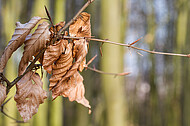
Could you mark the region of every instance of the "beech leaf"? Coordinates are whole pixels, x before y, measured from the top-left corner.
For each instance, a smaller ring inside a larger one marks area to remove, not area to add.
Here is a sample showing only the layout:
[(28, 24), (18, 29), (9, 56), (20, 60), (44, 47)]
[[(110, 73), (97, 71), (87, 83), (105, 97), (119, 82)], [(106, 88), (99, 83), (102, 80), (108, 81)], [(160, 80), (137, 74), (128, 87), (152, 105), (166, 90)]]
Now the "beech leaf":
[(75, 22), (74, 23), (70, 25), (69, 30), (70, 37), (71, 36), (76, 37), (74, 36), (81, 37), (90, 37), (91, 35), (91, 29), (90, 18), (90, 14), (86, 13), (87, 12), (82, 12)]
[(66, 79), (74, 75), (78, 70), (82, 71), (84, 67), (84, 64), (86, 64), (86, 62), (85, 58), (87, 54), (87, 43), (85, 39), (79, 39), (81, 40), (76, 40), (74, 44), (75, 44), (74, 47), (73, 53), (75, 53), (74, 58), (75, 58), (75, 62), (74, 62), (69, 70), (59, 81), (57, 85), (59, 85)]
[(65, 75), (68, 70), (69, 70), (72, 65), (73, 60), (72, 53), (72, 43), (69, 43), (66, 47), (66, 49), (64, 53), (60, 55), (59, 59), (56, 62), (53, 66), (52, 69), (52, 75), (50, 79), (49, 78), (50, 83), (50, 87), (49, 85), (50, 91), (53, 88), (62, 77), (63, 76)]
[(52, 66), (55, 61), (58, 60), (58, 59), (62, 53), (64, 53), (66, 45), (67, 47), (68, 41), (66, 40), (61, 40), (59, 41), (58, 41), (52, 45), (48, 46), (44, 54), (43, 61), (43, 66), (45, 70), (49, 73), (53, 72), (52, 71)]
[(16, 23), (16, 28), (11, 40), (10, 39), (9, 43), (5, 49), (2, 56), (0, 60), (0, 73), (2, 73), (5, 67), (8, 60), (11, 56), (14, 51), (15, 51), (23, 44), (26, 37), (35, 26), (41, 19), (41, 17), (33, 17), (28, 23), (22, 24), (19, 22)]
[(77, 65), (79, 62), (79, 68), (78, 68), (81, 73), (82, 71), (83, 70), (86, 63), (86, 56), (88, 52), (88, 41), (87, 43), (86, 39), (81, 39), (79, 40), (75, 40), (74, 42), (74, 46), (73, 53), (76, 55), (74, 55)]
[(69, 78), (68, 78), (59, 85), (55, 87), (52, 91), (52, 96), (54, 100), (56, 97), (61, 95), (65, 97), (68, 97), (70, 101), (76, 101), (81, 104), (90, 109), (92, 107), (89, 105), (89, 101), (84, 97), (85, 91), (85, 89), (83, 83), (83, 77), (78, 73), (80, 72), (76, 72), (74, 75)]
[(30, 70), (16, 85), (16, 90), (17, 88), (16, 94), (14, 98), (16, 102), (16, 105), (20, 114), (24, 121), (25, 122), (26, 122), (30, 119), (31, 119), (33, 115), (37, 113), (40, 104), (42, 104), (47, 97), (47, 95), (45, 91), (43, 89), (43, 84), (41, 80), (39, 75), (31, 71)]
[(6, 88), (1, 82), (0, 85), (0, 105), (3, 103), (7, 96), (6, 93)]
[(19, 75), (23, 74), (23, 73), (25, 70), (27, 66), (29, 61), (33, 59), (32, 55), (33, 56), (35, 56), (36, 52), (37, 53), (45, 47), (47, 42), (49, 41), (50, 36), (49, 27), (48, 29), (49, 24), (47, 22), (43, 22), (43, 23), (38, 25), (37, 29), (35, 31), (32, 35), (28, 35), (30, 36), (26, 38), (28, 39), (24, 42), (25, 44), (23, 55), (20, 62), (19, 67)]

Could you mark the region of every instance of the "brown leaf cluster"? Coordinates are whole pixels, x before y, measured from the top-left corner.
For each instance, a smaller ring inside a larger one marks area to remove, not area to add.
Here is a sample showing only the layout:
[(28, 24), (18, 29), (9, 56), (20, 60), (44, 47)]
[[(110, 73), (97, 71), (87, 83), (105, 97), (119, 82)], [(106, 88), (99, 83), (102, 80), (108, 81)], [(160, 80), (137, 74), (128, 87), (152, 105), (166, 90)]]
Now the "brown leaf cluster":
[(42, 104), (47, 97), (47, 95), (45, 91), (43, 89), (43, 84), (39, 75), (31, 71), (30, 71), (16, 84), (16, 88), (17, 88), (16, 94), (14, 98), (17, 104), (16, 105), (20, 114), (24, 121), (25, 122), (26, 122), (30, 119), (31, 119), (33, 115), (37, 113), (40, 104)]
[[(16, 87), (16, 94), (14, 98), (17, 104), (16, 105), (21, 116), (26, 123), (33, 115), (37, 113), (40, 104), (42, 104), (47, 97), (46, 93), (43, 89), (43, 84), (39, 75), (33, 69), (26, 73), (26, 70), (29, 64), (29, 62), (33, 62), (34, 59), (42, 50), (47, 49), (42, 54), (39, 60), (43, 67), (48, 73), (52, 75), (50, 79), (49, 78), (50, 83), (49, 90), (51, 90), (53, 99), (57, 98), (59, 96), (68, 97), (70, 101), (76, 101), (81, 104), (82, 104), (90, 109), (91, 107), (88, 101), (84, 96), (85, 90), (83, 83), (83, 78), (78, 71), (82, 72), (86, 64), (86, 56), (88, 52), (88, 40), (86, 39), (73, 40), (69, 41), (63, 38), (58, 40), (57, 34), (60, 29), (65, 25), (65, 22), (61, 22), (57, 24), (49, 29), (49, 25), (46, 21), (39, 24), (34, 33), (30, 34), (31, 31), (37, 24), (41, 19), (40, 17), (33, 17), (28, 23), (22, 24), (19, 22), (17, 22), (15, 31), (13, 35), (0, 60), (0, 73), (2, 73), (5, 67), (8, 60), (11, 56), (14, 51), (16, 51), (24, 42), (24, 50), (23, 55), (19, 64), (18, 76), (22, 78), (17, 82)], [(74, 23), (70, 25), (69, 30), (69, 35), (73, 37), (90, 37), (91, 35), (90, 15), (83, 11)], [(6, 97), (6, 87), (0, 83), (0, 104), (2, 104)], [(68, 35), (67, 31), (63, 35)]]
[[(84, 68), (85, 63), (86, 65), (86, 56), (88, 52), (88, 41), (85, 39), (82, 39), (78, 40), (74, 40), (69, 43), (67, 40), (61, 40), (57, 41), (53, 44), (48, 47), (44, 54), (43, 65), (44, 68), (48, 73), (52, 73), (52, 75), (50, 79), (49, 78), (50, 84), (49, 88), (52, 92), (52, 96), (54, 100), (56, 97), (61, 96), (68, 97), (70, 101), (74, 101), (74, 100), (80, 103), (89, 108), (91, 108), (88, 101), (84, 96), (85, 91), (83, 83), (83, 78), (79, 73), (78, 71), (82, 71)], [(69, 35), (75, 37), (87, 37), (91, 36), (90, 16), (87, 12), (83, 12), (77, 19), (74, 23), (70, 25), (69, 30)]]
[[(49, 42), (50, 37), (49, 24), (46, 22), (41, 22), (36, 29), (33, 34), (30, 34), (31, 31), (37, 24), (41, 19), (41, 17), (33, 17), (28, 23), (22, 24), (19, 22), (16, 23), (16, 28), (11, 40), (10, 40), (1, 57), (0, 62), (0, 72), (2, 73), (5, 67), (8, 60), (11, 56), (13, 52), (17, 50), (23, 43), (25, 44), (24, 49), (23, 55), (20, 62), (18, 71), (19, 75), (23, 74), (27, 67), (29, 62), (32, 62), (33, 59), (36, 55), (38, 53), (44, 48), (46, 47), (47, 42)], [(43, 85), (40, 76), (36, 74), (32, 71), (30, 71), (25, 75), (21, 78), (21, 79), (16, 85), (16, 89), (17, 89), (15, 97), (15, 101), (17, 102), (17, 107), (20, 113), (20, 114), (25, 122), (29, 120), (38, 110), (39, 104), (43, 103), (45, 98), (47, 98), (46, 93), (43, 89), (42, 86)], [(0, 103), (2, 104), (4, 100), (6, 97), (6, 87), (1, 84), (0, 85)]]

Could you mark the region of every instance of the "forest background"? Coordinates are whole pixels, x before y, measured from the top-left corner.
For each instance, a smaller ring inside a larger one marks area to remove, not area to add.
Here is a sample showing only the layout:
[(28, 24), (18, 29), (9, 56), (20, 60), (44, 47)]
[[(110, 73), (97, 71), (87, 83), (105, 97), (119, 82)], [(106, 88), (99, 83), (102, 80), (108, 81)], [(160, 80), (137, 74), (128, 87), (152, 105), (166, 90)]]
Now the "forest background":
[[(29, 123), (23, 124), (16, 123), (12, 120), (0, 113), (0, 126), (15, 126), (22, 125), (27, 126), (36, 125), (53, 126), (51, 125), (62, 126), (117, 126), (161, 126), (180, 126), (186, 126), (190, 125), (190, 96), (190, 77), (188, 76), (190, 72), (189, 62), (189, 58), (149, 54), (128, 48), (107, 44), (103, 44), (103, 56), (100, 55), (99, 47), (101, 46), (101, 43), (95, 42), (91, 42), (87, 59), (88, 60), (97, 54), (97, 58), (92, 62), (91, 66), (106, 72), (131, 72), (131, 74), (124, 77), (100, 74), (89, 70), (83, 72), (84, 80), (86, 91), (85, 97), (89, 100), (92, 107), (92, 114), (88, 115), (88, 109), (81, 105), (75, 102), (71, 102), (66, 98), (58, 97), (53, 103), (50, 98), (46, 100), (44, 104), (40, 105), (38, 112)], [(145, 49), (166, 52), (184, 53), (188, 55), (190, 45), (188, 32), (190, 32), (190, 0), (99, 0), (95, 0), (85, 11), (91, 14), (92, 34), (95, 38), (108, 39), (112, 41), (124, 43), (128, 44), (136, 40), (141, 37), (143, 37), (135, 46)], [(51, 16), (53, 20), (54, 24), (64, 20), (67, 22), (73, 17), (84, 4), (86, 0), (18, 0), (0, 0), (0, 55), (3, 51), (14, 32), (16, 22), (27, 23), (31, 17), (36, 16), (47, 17), (44, 8), (44, 4), (48, 7)], [(17, 76), (17, 68), (23, 49), (21, 48), (16, 51), (7, 65), (5, 73), (7, 78), (11, 81)], [(13, 97), (5, 106), (5, 112), (21, 121)], [(16, 90), (14, 86), (11, 90), (8, 97), (14, 96)], [(44, 87), (48, 92), (48, 81), (44, 79)]]

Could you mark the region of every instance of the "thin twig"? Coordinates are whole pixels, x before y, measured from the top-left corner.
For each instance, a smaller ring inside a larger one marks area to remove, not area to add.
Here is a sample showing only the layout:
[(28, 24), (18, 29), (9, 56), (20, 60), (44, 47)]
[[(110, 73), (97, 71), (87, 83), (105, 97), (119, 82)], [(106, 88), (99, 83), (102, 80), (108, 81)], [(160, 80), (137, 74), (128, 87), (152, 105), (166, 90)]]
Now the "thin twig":
[(78, 12), (65, 26), (58, 31), (58, 35), (59, 37), (61, 33), (67, 29), (65, 28), (67, 28), (75, 21), (82, 11), (83, 11), (95, 0), (88, 0), (86, 3)]
[(45, 8), (46, 13), (52, 26), (54, 28), (53, 22), (50, 15), (48, 10), (46, 6), (44, 6)]
[(141, 38), (140, 38), (133, 42), (128, 45), (132, 45), (131, 46), (133, 45), (143, 38), (142, 36)]
[(118, 73), (114, 73), (104, 72), (100, 70), (97, 70), (97, 69), (86, 66), (85, 65), (86, 68), (92, 71), (102, 74), (112, 75), (117, 76), (122, 76), (130, 74), (130, 72)]
[(7, 83), (7, 85), (10, 85), (10, 81), (5, 77), (3, 73), (0, 73), (1, 79)]
[(94, 57), (90, 59), (86, 65), (87, 65), (87, 66), (93, 62), (91, 61), (95, 61), (94, 60), (97, 56), (96, 54)]
[(152, 51), (140, 48), (133, 46), (132, 45), (139, 41), (142, 37), (137, 40), (136, 41), (131, 43), (132, 44), (127, 44), (119, 43), (107, 40), (106, 38), (106, 40), (98, 39), (90, 37), (77, 37), (67, 36), (63, 36), (64, 39), (84, 39), (88, 38), (90, 40), (99, 42), (112, 44), (116, 45), (129, 47), (137, 50), (143, 51), (149, 53), (156, 54), (167, 55), (174, 56), (189, 57), (190, 59), (190, 54), (180, 54), (170, 53), (160, 52)]
[(0, 110), (2, 114), (3, 114), (9, 118), (17, 122), (18, 123), (26, 123), (24, 121), (20, 121), (10, 116), (4, 112), (4, 108), (5, 104), (7, 104), (10, 100), (12, 97), (11, 97), (5, 101), (1, 106)]
[(129, 44), (124, 44), (111, 41), (107, 40), (98, 39), (92, 38), (90, 38), (90, 40), (95, 41), (106, 43), (112, 44), (116, 45), (129, 47), (134, 49), (143, 51), (149, 53), (155, 54), (166, 55), (175, 56), (186, 57), (190, 58), (190, 54), (180, 54), (170, 53), (160, 52), (152, 51), (140, 48), (133, 46), (132, 46)]

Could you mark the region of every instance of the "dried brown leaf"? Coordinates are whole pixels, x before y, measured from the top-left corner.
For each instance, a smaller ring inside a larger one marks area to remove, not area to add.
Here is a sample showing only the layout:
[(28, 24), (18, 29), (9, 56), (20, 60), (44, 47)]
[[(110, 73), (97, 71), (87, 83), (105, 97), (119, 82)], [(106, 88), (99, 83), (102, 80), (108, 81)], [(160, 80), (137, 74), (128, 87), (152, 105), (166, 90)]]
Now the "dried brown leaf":
[(86, 13), (87, 12), (82, 12), (75, 22), (74, 23), (70, 25), (69, 30), (69, 32), (70, 36), (74, 36), (75, 38), (75, 36), (80, 37), (87, 37), (91, 36), (91, 29), (90, 18), (90, 14)]
[(92, 107), (89, 105), (89, 101), (84, 97), (85, 91), (85, 89), (83, 83), (83, 77), (78, 73), (80, 72), (76, 72), (74, 75), (69, 78), (68, 78), (64, 81), (63, 82), (63, 83), (55, 87), (52, 91), (52, 96), (54, 100), (57, 97), (63, 95), (61, 96), (68, 97), (70, 101), (76, 101), (81, 104), (90, 109)]
[(0, 105), (3, 103), (7, 96), (6, 93), (6, 88), (1, 82), (0, 85)]
[(62, 84), (62, 82), (74, 75), (78, 70), (81, 71), (83, 70), (86, 65), (85, 66), (86, 62), (86, 59), (85, 59), (88, 49), (87, 51), (87, 46), (88, 42), (87, 44), (86, 39), (82, 39), (74, 41), (74, 48), (73, 50), (75, 61), (70, 68), (63, 77), (59, 80), (57, 84), (55, 86), (55, 81), (52, 85), (54, 86), (51, 86), (50, 91), (53, 87), (54, 89), (58, 84), (58, 86)]
[(52, 45), (48, 46), (48, 47), (45, 52), (44, 54), (43, 61), (43, 66), (45, 70), (49, 73), (53, 72), (52, 71), (52, 66), (57, 59), (58, 61), (58, 57), (59, 58), (61, 54), (65, 52), (65, 47), (67, 46), (68, 42), (67, 40), (61, 40), (57, 42)]
[(47, 97), (47, 95), (45, 91), (43, 89), (43, 84), (41, 80), (39, 75), (31, 71), (30, 70), (16, 85), (16, 90), (17, 88), (16, 94), (14, 98), (17, 104), (16, 105), (20, 114), (24, 121), (25, 122), (26, 122), (30, 119), (31, 119), (33, 115), (37, 113), (40, 104), (42, 104)]
[(5, 67), (8, 60), (11, 56), (13, 52), (17, 50), (17, 48), (18, 48), (23, 44), (26, 37), (35, 26), (41, 19), (41, 17), (33, 17), (28, 23), (22, 24), (19, 22), (16, 23), (16, 28), (11, 40), (10, 39), (9, 43), (5, 49), (2, 56), (0, 60), (0, 73), (2, 73)]
[(65, 75), (68, 70), (69, 70), (72, 65), (73, 60), (72, 53), (72, 43), (69, 43), (66, 48), (65, 52), (62, 54), (61, 54), (59, 58), (53, 66), (52, 69), (52, 75), (50, 79), (49, 78), (50, 83), (50, 87), (49, 85), (50, 91), (53, 88), (62, 77), (63, 76)]
[(88, 52), (88, 41), (87, 43), (86, 39), (81, 39), (79, 40), (75, 40), (74, 42), (74, 46), (73, 53), (75, 54), (74, 57), (76, 61), (76, 62), (74, 63), (79, 64), (79, 68), (78, 68), (81, 73), (84, 68), (86, 64), (86, 56)]
[(49, 40), (50, 36), (49, 27), (48, 29), (49, 24), (46, 22), (41, 23), (43, 24), (39, 24), (37, 28), (33, 34), (26, 38), (28, 39), (24, 42), (25, 44), (23, 55), (19, 65), (19, 75), (23, 74), (23, 73), (25, 70), (28, 64), (28, 62), (32, 60), (34, 58), (31, 56), (35, 56), (37, 52), (38, 52), (43, 49), (46, 45), (46, 44)]
[[(52, 76), (50, 79), (50, 90), (52, 91), (52, 95), (53, 99), (61, 95), (65, 96), (63, 97), (68, 97), (70, 101), (74, 101), (74, 100), (80, 103), (89, 108), (91, 108), (88, 101), (84, 96), (85, 91), (83, 83), (83, 79), (81, 75), (77, 72), (79, 71), (77, 70), (82, 71), (86, 65), (86, 56), (88, 52), (88, 43), (86, 39), (81, 39), (77, 40), (74, 40), (70, 43), (69, 44), (71, 49), (70, 50), (66, 49), (66, 52), (60, 56), (58, 60), (53, 60), (52, 62), (54, 63), (49, 63), (48, 68), (50, 72), (52, 69)], [(71, 36), (82, 37), (86, 37), (91, 36), (91, 34), (90, 15), (88, 13), (84, 12), (80, 14), (80, 15), (74, 23), (70, 25), (69, 30), (70, 37)], [(68, 50), (68, 54), (66, 53)]]

